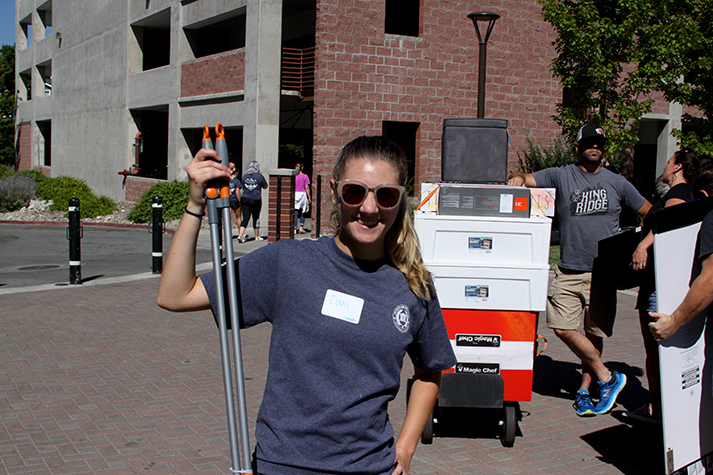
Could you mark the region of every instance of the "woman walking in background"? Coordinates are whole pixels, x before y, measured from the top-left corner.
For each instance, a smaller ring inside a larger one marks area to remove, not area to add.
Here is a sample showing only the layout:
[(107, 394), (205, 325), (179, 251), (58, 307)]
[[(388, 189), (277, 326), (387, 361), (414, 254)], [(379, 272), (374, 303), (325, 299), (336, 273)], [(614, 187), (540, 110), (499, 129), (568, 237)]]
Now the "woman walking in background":
[(229, 205), (232, 211), (231, 215), (231, 223), (233, 215), (235, 219), (235, 224), (240, 225), (241, 221), (240, 212), (240, 197), (241, 199), (240, 191), (242, 184), (240, 180), (237, 176), (238, 172), (235, 168), (231, 173), (231, 180), (229, 184), (230, 193), (229, 196)]
[(268, 189), (268, 184), (261, 172), (259, 163), (256, 161), (251, 161), (247, 168), (242, 180), (242, 195), (241, 199), (242, 219), (240, 226), (238, 239), (240, 243), (244, 243), (247, 238), (244, 234), (250, 219), (252, 217), (256, 242), (265, 239), (260, 236), (260, 223), (259, 218), (262, 204), (261, 193), (261, 189)]
[(308, 213), (311, 202), (310, 181), (309, 176), (303, 173), (304, 165), (298, 162), (295, 168), (298, 172), (298, 174), (295, 178), (295, 221), (294, 226), (295, 234), (299, 233), (301, 234), (306, 233), (304, 228), (305, 220), (305, 214)]

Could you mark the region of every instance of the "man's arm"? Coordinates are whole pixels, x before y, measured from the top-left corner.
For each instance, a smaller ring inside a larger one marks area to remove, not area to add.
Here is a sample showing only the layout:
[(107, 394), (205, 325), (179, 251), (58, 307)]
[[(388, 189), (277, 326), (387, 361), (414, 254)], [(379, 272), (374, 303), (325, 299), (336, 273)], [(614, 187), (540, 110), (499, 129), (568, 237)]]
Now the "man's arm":
[(507, 184), (510, 186), (525, 186), (529, 188), (536, 188), (537, 184), (535, 179), (532, 173), (516, 172), (512, 172), (508, 178)]
[(652, 205), (647, 199), (644, 204), (640, 209), (636, 211), (636, 214), (642, 218), (646, 215), (652, 206)]
[(650, 315), (654, 318), (654, 322), (649, 323), (649, 328), (657, 342), (660, 342), (672, 336), (684, 325), (690, 321), (713, 302), (713, 258), (710, 253), (702, 262), (702, 267), (701, 274), (695, 279), (683, 301), (675, 311), (670, 315), (650, 311)]

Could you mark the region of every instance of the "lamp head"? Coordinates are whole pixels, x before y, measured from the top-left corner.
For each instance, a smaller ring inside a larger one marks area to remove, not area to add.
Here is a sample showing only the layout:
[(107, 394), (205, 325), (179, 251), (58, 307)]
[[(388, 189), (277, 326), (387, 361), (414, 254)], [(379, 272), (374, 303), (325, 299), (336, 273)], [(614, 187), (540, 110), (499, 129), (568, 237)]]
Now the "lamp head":
[[(496, 13), (483, 11), (476, 11), (468, 14), (468, 18), (470, 18), (474, 25), (478, 39), (481, 44), (486, 44), (492, 31), (493, 27), (495, 23), (500, 17), (500, 15)], [(481, 35), (478, 22), (487, 22), (487, 28), (486, 33), (484, 37)]]

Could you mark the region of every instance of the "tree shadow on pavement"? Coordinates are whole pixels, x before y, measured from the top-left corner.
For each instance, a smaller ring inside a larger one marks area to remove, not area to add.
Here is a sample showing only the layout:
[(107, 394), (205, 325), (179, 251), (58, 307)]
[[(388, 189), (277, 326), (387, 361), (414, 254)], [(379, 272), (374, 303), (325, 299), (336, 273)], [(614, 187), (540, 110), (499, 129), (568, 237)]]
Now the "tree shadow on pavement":
[[(556, 360), (546, 355), (541, 355), (534, 360), (533, 377), (533, 392), (543, 396), (574, 400), (576, 393), (580, 386), (581, 380), (581, 364)], [(617, 399), (617, 403), (623, 406), (628, 410), (632, 410), (644, 404), (648, 399), (648, 390), (642, 386), (643, 371), (640, 367), (632, 366), (622, 362), (614, 362), (604, 361), (608, 368), (624, 373), (627, 377), (627, 385)], [(593, 397), (598, 398), (598, 390), (593, 385), (590, 389)]]
[(582, 436), (582, 440), (588, 444), (600, 454), (598, 459), (617, 468), (623, 475), (665, 475), (665, 463), (663, 447), (663, 438), (661, 426), (642, 423), (638, 425), (630, 426), (623, 424), (607, 428)]

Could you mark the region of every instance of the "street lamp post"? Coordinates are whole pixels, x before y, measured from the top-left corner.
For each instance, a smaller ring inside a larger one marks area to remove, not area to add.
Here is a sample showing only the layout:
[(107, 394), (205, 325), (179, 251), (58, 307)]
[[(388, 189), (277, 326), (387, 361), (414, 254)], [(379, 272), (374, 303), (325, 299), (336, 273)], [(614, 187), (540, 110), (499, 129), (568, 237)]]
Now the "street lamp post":
[[(487, 43), (495, 23), (500, 17), (500, 15), (492, 12), (479, 11), (468, 14), (474, 25), (479, 42), (479, 64), (478, 87), (478, 103), (477, 118), (484, 118), (485, 90), (486, 67), (487, 49)], [(487, 29), (485, 35), (481, 35), (478, 22), (487, 22)]]

